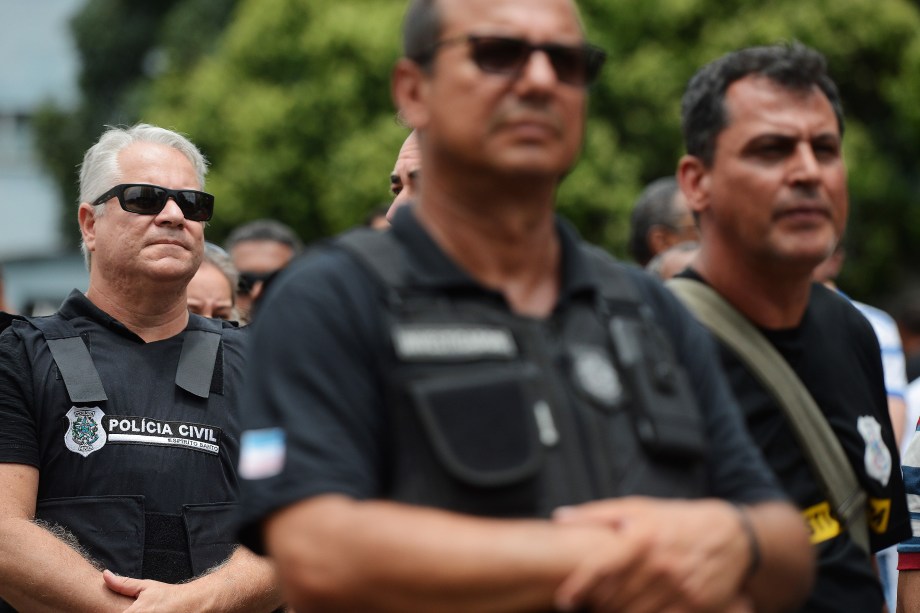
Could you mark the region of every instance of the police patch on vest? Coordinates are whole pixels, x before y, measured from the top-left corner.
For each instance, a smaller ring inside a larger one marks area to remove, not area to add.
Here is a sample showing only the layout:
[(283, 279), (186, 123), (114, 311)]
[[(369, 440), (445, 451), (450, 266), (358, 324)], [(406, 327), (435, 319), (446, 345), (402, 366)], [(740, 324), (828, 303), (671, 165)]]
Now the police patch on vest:
[(865, 441), (866, 445), (864, 457), (864, 464), (868, 476), (880, 482), (883, 487), (888, 485), (892, 469), (892, 459), (891, 454), (882, 437), (882, 431), (881, 424), (872, 416), (860, 416), (857, 421), (857, 429)]
[(572, 361), (573, 375), (576, 383), (585, 393), (609, 408), (614, 408), (623, 395), (623, 389), (618, 372), (606, 354), (597, 348), (588, 346), (583, 346), (572, 349)]
[(220, 452), (221, 429), (213, 426), (193, 423), (165, 421), (135, 416), (107, 416), (101, 421), (107, 434), (109, 444), (140, 444), (164, 446), (189, 449), (216, 455)]
[(434, 360), (455, 361), (492, 358), (509, 359), (514, 357), (519, 353), (511, 331), (502, 327), (456, 324), (404, 324), (395, 326), (392, 335), (397, 356), (404, 361), (430, 361)]
[(107, 441), (107, 434), (102, 424), (105, 414), (99, 407), (77, 407), (73, 406), (66, 415), (68, 422), (64, 437), (65, 444), (68, 449), (85, 457), (103, 447)]

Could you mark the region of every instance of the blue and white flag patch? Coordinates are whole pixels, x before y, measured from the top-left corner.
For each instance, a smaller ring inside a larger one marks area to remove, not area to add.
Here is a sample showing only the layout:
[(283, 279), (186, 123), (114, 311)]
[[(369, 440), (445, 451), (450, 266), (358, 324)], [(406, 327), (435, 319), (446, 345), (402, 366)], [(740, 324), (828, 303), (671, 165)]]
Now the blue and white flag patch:
[(278, 475), (282, 470), (285, 462), (286, 450), (285, 433), (281, 427), (243, 431), (241, 438), (241, 445), (239, 469), (239, 474), (241, 478), (252, 480), (269, 478)]

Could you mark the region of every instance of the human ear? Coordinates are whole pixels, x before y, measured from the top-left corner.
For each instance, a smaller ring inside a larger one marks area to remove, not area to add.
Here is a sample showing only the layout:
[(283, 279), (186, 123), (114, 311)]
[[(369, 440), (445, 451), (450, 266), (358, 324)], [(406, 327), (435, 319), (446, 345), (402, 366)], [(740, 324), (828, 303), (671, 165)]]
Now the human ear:
[(679, 162), (676, 177), (682, 192), (687, 201), (688, 208), (696, 215), (706, 209), (709, 203), (711, 176), (710, 171), (700, 158), (690, 155), (684, 155)]
[(405, 58), (399, 60), (393, 70), (391, 81), (391, 96), (403, 120), (414, 129), (424, 128), (428, 120), (428, 114), (426, 102), (428, 90), (428, 76), (422, 68), (415, 62)]
[(96, 212), (96, 207), (84, 202), (79, 205), (78, 212), (78, 220), (84, 244), (89, 252), (95, 251), (95, 234)]

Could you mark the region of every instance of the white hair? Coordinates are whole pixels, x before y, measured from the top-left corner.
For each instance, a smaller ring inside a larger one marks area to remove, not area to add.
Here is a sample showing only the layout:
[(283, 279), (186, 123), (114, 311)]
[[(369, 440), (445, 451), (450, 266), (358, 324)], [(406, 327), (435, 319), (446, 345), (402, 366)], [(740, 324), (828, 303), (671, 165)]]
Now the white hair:
[[(93, 203), (97, 198), (120, 182), (121, 171), (118, 164), (118, 157), (122, 150), (135, 143), (142, 142), (166, 145), (179, 151), (190, 161), (195, 170), (200, 189), (203, 189), (208, 168), (208, 162), (198, 148), (184, 136), (176, 132), (148, 124), (141, 123), (128, 128), (109, 126), (96, 143), (86, 153), (80, 168), (79, 183), (79, 203)], [(90, 254), (81, 240), (81, 247), (88, 269), (90, 261)], [(95, 209), (95, 217), (101, 216), (104, 210), (100, 204)]]

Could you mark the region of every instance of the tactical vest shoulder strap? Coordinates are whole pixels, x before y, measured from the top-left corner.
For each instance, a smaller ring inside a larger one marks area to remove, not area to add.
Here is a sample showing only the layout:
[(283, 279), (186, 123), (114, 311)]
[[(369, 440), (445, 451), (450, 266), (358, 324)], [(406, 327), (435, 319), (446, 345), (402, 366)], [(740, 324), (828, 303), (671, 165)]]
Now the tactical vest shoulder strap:
[(202, 330), (198, 329), (186, 331), (184, 338), (175, 380), (176, 385), (196, 396), (207, 399), (210, 392), (220, 344), (222, 336), (223, 324), (217, 320), (200, 317), (206, 329)]
[(0, 311), (0, 332), (3, 332), (7, 328), (11, 326), (14, 321), (19, 320), (25, 321), (27, 319), (25, 317), (20, 315), (9, 313), (4, 311)]
[(608, 335), (616, 361), (633, 396), (630, 406), (638, 438), (650, 453), (657, 456), (697, 457), (704, 452), (705, 442), (702, 436), (701, 416), (696, 408), (696, 399), (685, 373), (678, 363), (670, 340), (656, 321), (652, 309), (643, 302), (637, 283), (630, 277), (625, 267), (598, 247), (581, 243), (582, 252), (595, 272), (601, 295), (598, 306), (601, 316), (607, 321)]
[[(42, 333), (63, 380), (71, 401), (75, 403), (88, 403), (101, 402), (108, 399), (99, 375), (88, 349), (82, 338), (70, 322), (58, 314), (45, 317), (30, 317), (24, 318)], [(177, 386), (201, 398), (208, 398), (215, 369), (223, 326), (220, 322), (202, 318), (205, 329), (186, 331), (175, 380)]]
[(391, 291), (397, 291), (405, 287), (407, 283), (408, 268), (404, 260), (405, 256), (396, 238), (391, 231), (380, 231), (367, 228), (357, 228), (341, 235), (332, 242), (341, 247), (351, 254), (382, 283)]
[(100, 378), (85, 343), (71, 323), (58, 314), (44, 317), (30, 317), (24, 318), (42, 333), (67, 389), (71, 402), (78, 403), (89, 403), (105, 401), (107, 397)]
[(602, 295), (605, 300), (611, 303), (621, 304), (633, 307), (638, 310), (642, 304), (638, 289), (632, 279), (630, 279), (620, 264), (599, 247), (582, 242), (580, 246), (582, 253), (595, 271)]

